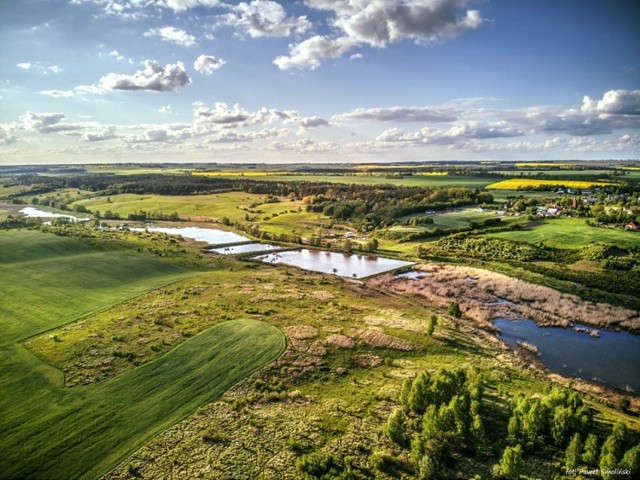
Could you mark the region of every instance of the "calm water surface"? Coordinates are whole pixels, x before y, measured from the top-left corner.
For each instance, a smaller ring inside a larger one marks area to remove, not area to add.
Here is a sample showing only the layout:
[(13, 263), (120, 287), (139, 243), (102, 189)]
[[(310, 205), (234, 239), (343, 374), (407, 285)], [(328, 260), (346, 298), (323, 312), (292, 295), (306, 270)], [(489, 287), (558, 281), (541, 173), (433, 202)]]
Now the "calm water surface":
[(589, 335), (562, 328), (540, 328), (531, 320), (512, 321), (498, 318), (494, 323), (501, 331), (503, 340), (514, 347), (520, 340), (536, 345), (540, 354), (540, 360), (551, 370), (564, 376), (592, 380), (621, 389), (630, 387), (636, 394), (640, 393), (640, 336), (624, 332), (600, 331), (600, 338), (594, 338)]
[(301, 250), (275, 253), (256, 257), (266, 263), (285, 264), (316, 272), (335, 274), (339, 276), (348, 277), (362, 278), (413, 264), (413, 262), (402, 261), (367, 255), (347, 254), (303, 249)]
[[(146, 228), (150, 232), (157, 232), (166, 233), (172, 235), (179, 235), (183, 237), (209, 243), (209, 244), (218, 245), (242, 242), (248, 241), (248, 238), (235, 233), (211, 228), (189, 227), (184, 227), (180, 228), (174, 227), (156, 227), (150, 226)], [(146, 231), (144, 228), (131, 228), (132, 231)]]
[(278, 245), (255, 243), (240, 245), (224, 247), (214, 248), (209, 250), (221, 254), (230, 255), (244, 253), (249, 253), (267, 251), (271, 251), (281, 249), (282, 247)]
[(21, 213), (28, 217), (35, 218), (66, 218), (72, 221), (88, 221), (90, 218), (82, 218), (71, 215), (66, 214), (62, 214), (44, 211), (33, 207), (27, 207), (20, 209), (20, 213)]

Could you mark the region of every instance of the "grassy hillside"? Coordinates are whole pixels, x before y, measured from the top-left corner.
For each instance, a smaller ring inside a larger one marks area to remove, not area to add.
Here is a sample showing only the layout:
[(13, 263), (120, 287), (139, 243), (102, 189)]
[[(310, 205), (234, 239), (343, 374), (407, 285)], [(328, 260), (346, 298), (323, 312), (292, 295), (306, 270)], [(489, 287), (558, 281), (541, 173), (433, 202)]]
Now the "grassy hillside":
[(55, 327), (151, 290), (195, 274), (148, 256), (116, 251), (101, 252), (93, 250), (81, 241), (39, 232), (14, 232), (0, 232), (0, 283), (4, 300), (0, 304), (0, 327), (2, 334), (1, 345), (7, 345), (23, 338)]
[(275, 328), (257, 320), (235, 320), (218, 325), (188, 340), (160, 358), (103, 383), (72, 389), (63, 389), (61, 372), (42, 363), (18, 344), (0, 348), (0, 389), (4, 392), (0, 399), (0, 448), (4, 452), (0, 459), (0, 470), (4, 479), (44, 478), (53, 479), (94, 478), (106, 471), (125, 455), (199, 407), (213, 401), (237, 381), (279, 356), (286, 346), (284, 336)]

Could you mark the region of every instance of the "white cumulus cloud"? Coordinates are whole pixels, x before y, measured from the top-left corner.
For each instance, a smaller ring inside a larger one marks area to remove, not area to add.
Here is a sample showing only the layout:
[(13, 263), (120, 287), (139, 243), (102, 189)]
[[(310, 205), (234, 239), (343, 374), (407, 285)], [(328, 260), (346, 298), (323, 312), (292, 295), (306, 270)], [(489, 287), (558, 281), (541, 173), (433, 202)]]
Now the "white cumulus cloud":
[(101, 131), (92, 133), (86, 132), (81, 137), (81, 141), (88, 142), (104, 141), (112, 139), (117, 138), (116, 131), (115, 127), (111, 126)]
[(380, 0), (376, 1), (358, 0), (307, 0), (306, 5), (314, 9), (329, 11), (335, 15), (331, 23), (340, 33), (336, 36), (317, 35), (289, 47), (289, 55), (277, 57), (274, 63), (283, 70), (294, 68), (309, 69), (317, 68), (324, 59), (340, 57), (355, 48), (365, 46), (383, 48), (390, 43), (409, 40), (419, 43), (431, 43), (444, 39), (456, 37), (468, 31), (476, 29), (485, 22), (478, 10), (464, 10), (470, 0)]
[(249, 3), (243, 2), (232, 8), (232, 12), (222, 17), (222, 24), (240, 28), (247, 32), (253, 38), (266, 36), (279, 37), (289, 36), (293, 34), (302, 34), (311, 28), (311, 23), (306, 16), (294, 17), (288, 17), (284, 8), (278, 2), (267, 0), (254, 0)]
[(102, 77), (99, 81), (99, 87), (109, 90), (144, 90), (160, 92), (168, 92), (175, 91), (191, 83), (191, 79), (186, 72), (183, 63), (179, 62), (162, 67), (158, 62), (150, 60), (146, 60), (144, 70), (140, 70), (132, 75), (110, 73)]
[(205, 55), (201, 55), (194, 61), (194, 69), (199, 72), (203, 74), (209, 75), (213, 74), (216, 70), (220, 69), (226, 62), (224, 59), (218, 58), (214, 56)]
[(601, 100), (594, 100), (587, 96), (584, 97), (581, 112), (592, 113), (614, 114), (635, 115), (640, 115), (640, 90), (611, 90), (606, 92)]
[(146, 37), (151, 37), (156, 36), (161, 38), (161, 40), (169, 43), (173, 43), (182, 46), (189, 47), (196, 46), (197, 44), (195, 36), (188, 34), (186, 31), (170, 26), (158, 28), (152, 28), (146, 31), (143, 35)]

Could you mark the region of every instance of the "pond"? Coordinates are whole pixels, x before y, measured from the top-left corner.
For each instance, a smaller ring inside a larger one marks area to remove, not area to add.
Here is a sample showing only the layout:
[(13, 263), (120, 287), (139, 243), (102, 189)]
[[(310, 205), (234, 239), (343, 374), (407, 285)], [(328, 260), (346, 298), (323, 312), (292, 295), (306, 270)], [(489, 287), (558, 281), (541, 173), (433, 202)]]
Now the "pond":
[(271, 251), (280, 249), (284, 247), (278, 245), (255, 243), (247, 244), (224, 247), (214, 248), (209, 250), (221, 254), (227, 255), (231, 255), (245, 253), (255, 253)]
[(249, 241), (248, 238), (235, 233), (216, 229), (195, 227), (156, 227), (151, 226), (144, 228), (129, 228), (133, 231), (144, 231), (166, 233), (170, 235), (180, 235), (182, 237), (204, 242), (214, 245), (219, 245), (243, 242)]
[(19, 210), (19, 212), (28, 217), (35, 218), (66, 218), (72, 221), (88, 221), (90, 218), (82, 218), (71, 215), (66, 214), (62, 214), (44, 211), (33, 207), (25, 207)]
[(600, 338), (595, 338), (586, 333), (563, 328), (541, 328), (531, 320), (512, 321), (504, 319), (497, 319), (494, 324), (502, 331), (501, 338), (510, 345), (515, 347), (518, 342), (526, 342), (537, 346), (539, 358), (550, 370), (567, 377), (574, 377), (595, 381), (619, 389), (631, 388), (636, 394), (640, 392), (640, 337), (626, 332), (614, 332), (600, 329)]
[(362, 278), (414, 264), (411, 262), (403, 261), (367, 255), (349, 254), (303, 249), (298, 251), (281, 252), (255, 257), (266, 263), (273, 263), (291, 265), (306, 270), (322, 273), (327, 273), (345, 277)]

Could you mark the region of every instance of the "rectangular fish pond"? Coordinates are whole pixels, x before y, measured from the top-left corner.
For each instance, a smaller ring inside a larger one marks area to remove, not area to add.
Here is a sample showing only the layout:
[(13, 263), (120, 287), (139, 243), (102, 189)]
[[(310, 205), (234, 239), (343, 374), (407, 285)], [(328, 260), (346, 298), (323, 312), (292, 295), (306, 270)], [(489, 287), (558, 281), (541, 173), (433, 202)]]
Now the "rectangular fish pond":
[(208, 250), (219, 254), (230, 255), (242, 254), (247, 253), (253, 253), (268, 252), (284, 248), (282, 246), (270, 244), (250, 243), (251, 244), (246, 244), (227, 246), (219, 247)]
[(333, 274), (344, 277), (363, 278), (411, 265), (413, 262), (404, 261), (361, 254), (351, 254), (303, 249), (294, 251), (276, 252), (266, 255), (259, 256), (254, 258), (265, 263), (284, 264), (311, 271), (322, 273)]
[(171, 235), (179, 235), (185, 238), (189, 238), (198, 241), (206, 242), (211, 245), (220, 245), (238, 243), (250, 241), (250, 239), (236, 233), (212, 228), (190, 227), (161, 227), (149, 226), (145, 228), (129, 228), (133, 231), (144, 231), (165, 233)]

